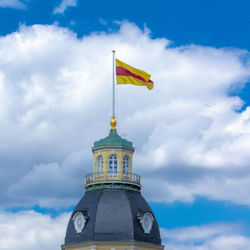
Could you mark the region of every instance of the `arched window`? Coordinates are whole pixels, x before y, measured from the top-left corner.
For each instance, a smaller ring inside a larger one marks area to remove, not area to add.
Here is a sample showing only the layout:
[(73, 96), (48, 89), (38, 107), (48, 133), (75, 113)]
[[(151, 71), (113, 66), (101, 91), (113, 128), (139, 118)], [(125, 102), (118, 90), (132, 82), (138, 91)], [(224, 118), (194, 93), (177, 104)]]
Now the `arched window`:
[(128, 156), (124, 156), (123, 161), (123, 172), (124, 174), (128, 174), (129, 172), (130, 161)]
[(113, 154), (114, 155), (110, 155), (109, 158), (109, 162), (108, 160), (109, 164), (109, 173), (112, 173), (117, 174), (118, 164), (118, 160), (117, 156)]
[(102, 174), (104, 169), (103, 166), (103, 158), (100, 154), (100, 156), (98, 156), (96, 164), (96, 169), (98, 174)]

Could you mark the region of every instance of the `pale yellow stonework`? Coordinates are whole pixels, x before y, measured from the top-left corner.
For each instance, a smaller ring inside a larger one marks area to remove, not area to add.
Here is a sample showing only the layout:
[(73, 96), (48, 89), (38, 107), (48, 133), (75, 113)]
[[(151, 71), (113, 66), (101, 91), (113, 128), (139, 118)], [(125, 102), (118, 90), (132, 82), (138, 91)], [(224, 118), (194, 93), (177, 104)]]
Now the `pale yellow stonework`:
[(164, 246), (160, 245), (156, 245), (151, 243), (135, 242), (90, 242), (86, 242), (86, 244), (82, 244), (79, 246), (74, 245), (65, 247), (63, 246), (62, 245), (62, 250), (163, 250), (164, 248)]
[(128, 156), (130, 160), (129, 172), (132, 172), (132, 162), (133, 154), (132, 152), (128, 152), (128, 150), (110, 150), (102, 149), (104, 150), (96, 151), (94, 153), (94, 173), (97, 173), (96, 165), (98, 156), (100, 155), (103, 157), (104, 165), (104, 172), (108, 173), (108, 162), (109, 156), (111, 156), (113, 154), (117, 155), (118, 159), (118, 172), (123, 172), (123, 160), (124, 156)]

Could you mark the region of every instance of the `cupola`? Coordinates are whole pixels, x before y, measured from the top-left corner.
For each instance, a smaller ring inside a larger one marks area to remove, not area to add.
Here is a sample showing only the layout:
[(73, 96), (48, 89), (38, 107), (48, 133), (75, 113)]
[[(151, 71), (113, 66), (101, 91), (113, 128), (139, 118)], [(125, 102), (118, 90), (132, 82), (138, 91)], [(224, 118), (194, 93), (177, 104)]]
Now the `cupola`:
[(132, 142), (125, 139), (118, 135), (116, 128), (116, 121), (114, 117), (112, 117), (111, 122), (111, 128), (108, 136), (98, 141), (94, 142), (94, 146), (92, 150), (94, 157), (94, 172), (86, 176), (85, 183), (86, 191), (95, 190), (105, 188), (115, 188), (133, 190), (140, 190), (141, 186), (141, 179), (139, 175), (133, 173), (133, 164), (132, 166), (134, 149)]

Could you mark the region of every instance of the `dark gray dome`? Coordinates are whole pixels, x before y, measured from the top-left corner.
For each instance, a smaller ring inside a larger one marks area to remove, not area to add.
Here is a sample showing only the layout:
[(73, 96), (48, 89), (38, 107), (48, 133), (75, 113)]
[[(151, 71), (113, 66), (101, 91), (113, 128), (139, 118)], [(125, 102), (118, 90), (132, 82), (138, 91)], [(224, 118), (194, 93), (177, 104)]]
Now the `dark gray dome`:
[[(84, 196), (80, 201), (74, 210), (69, 221), (65, 240), (65, 244), (78, 243), (88, 241), (142, 241), (157, 244), (161, 244), (159, 229), (156, 219), (154, 218), (152, 229), (149, 234), (145, 234), (141, 226), (138, 216), (140, 216), (146, 212), (150, 212), (154, 216), (150, 207), (142, 196), (140, 192), (117, 189), (102, 189), (93, 191), (86, 192)], [(88, 217), (86, 225), (81, 233), (76, 233), (74, 228), (73, 217), (75, 213), (80, 211), (87, 217)]]

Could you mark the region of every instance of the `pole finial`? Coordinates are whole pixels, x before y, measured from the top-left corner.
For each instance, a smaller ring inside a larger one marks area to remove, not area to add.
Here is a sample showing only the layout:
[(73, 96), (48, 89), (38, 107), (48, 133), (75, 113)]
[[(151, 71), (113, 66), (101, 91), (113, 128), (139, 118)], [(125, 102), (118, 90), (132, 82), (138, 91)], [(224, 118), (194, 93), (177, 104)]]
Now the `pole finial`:
[(116, 129), (116, 125), (117, 123), (115, 117), (116, 116), (112, 116), (110, 123), (112, 131), (114, 129)]

